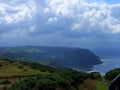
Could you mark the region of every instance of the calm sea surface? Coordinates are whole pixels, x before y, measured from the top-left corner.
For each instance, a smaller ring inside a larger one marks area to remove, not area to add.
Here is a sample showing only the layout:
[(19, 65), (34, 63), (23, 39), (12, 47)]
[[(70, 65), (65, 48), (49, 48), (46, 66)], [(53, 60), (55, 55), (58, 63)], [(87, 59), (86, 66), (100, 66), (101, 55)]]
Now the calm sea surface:
[(103, 63), (95, 66), (94, 67), (92, 71), (96, 71), (101, 73), (103, 75), (108, 71), (114, 69), (114, 68), (118, 68), (119, 67), (120, 69), (120, 58), (118, 59), (100, 59), (104, 62)]

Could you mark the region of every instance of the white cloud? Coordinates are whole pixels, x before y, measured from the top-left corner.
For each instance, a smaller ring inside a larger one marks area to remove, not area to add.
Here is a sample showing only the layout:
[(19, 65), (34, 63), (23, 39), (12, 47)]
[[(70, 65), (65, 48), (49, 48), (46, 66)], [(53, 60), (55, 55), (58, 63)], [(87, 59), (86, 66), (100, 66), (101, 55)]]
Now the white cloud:
[[(96, 2), (99, 0), (92, 0), (90, 1), (92, 2), (88, 2), (85, 0), (0, 0), (0, 39), (2, 36), (2, 41), (1, 40), (0, 43), (1, 46), (3, 40), (4, 44), (6, 41), (6, 45), (8, 43), (6, 40), (14, 42), (15, 40), (19, 46), (19, 42), (23, 43), (28, 44), (26, 41), (29, 41), (29, 44), (34, 45), (33, 44), (33, 43), (43, 45), (41, 44), (48, 45), (59, 45), (84, 46), (89, 46), (94, 47), (94, 45), (102, 47), (101, 43), (102, 44), (106, 44), (105, 46), (107, 46), (107, 42), (113, 42), (110, 44), (115, 44), (119, 46), (120, 44), (120, 39), (119, 41), (120, 35), (120, 3), (116, 4), (108, 4), (104, 2)], [(13, 41), (11, 40), (14, 39)]]
[(0, 2), (0, 12), (1, 14), (5, 14), (5, 8), (9, 7), (5, 4), (1, 4)]
[(44, 13), (45, 13), (49, 12), (49, 8), (44, 8)]
[[(59, 20), (62, 22), (66, 22), (67, 20), (71, 21), (70, 25), (67, 26), (70, 26), (72, 30), (78, 30), (82, 31), (86, 26), (86, 31), (90, 31), (95, 30), (96, 27), (100, 27), (101, 29), (101, 31), (111, 33), (116, 33), (120, 32), (120, 3), (118, 4), (108, 4), (104, 2), (92, 2), (88, 3), (87, 1), (83, 0), (45, 0), (44, 3), (37, 3), (37, 5), (35, 0), (26, 0), (28, 1), (23, 0), (23, 1), (16, 0), (12, 1), (12, 0), (8, 3), (10, 4), (3, 2), (0, 3), (0, 24), (4, 23), (5, 24), (11, 24), (23, 21), (30, 20), (34, 21), (33, 16), (33, 14), (39, 14), (38, 17), (34, 17), (37, 18), (41, 18), (43, 24), (47, 27), (47, 24), (49, 24), (59, 23), (59, 24), (59, 25), (63, 25), (60, 23), (59, 22)], [(40, 8), (41, 10), (38, 9)], [(66, 27), (65, 25), (64, 27)], [(40, 6), (37, 6), (38, 5)], [(38, 13), (35, 13), (36, 12)], [(107, 29), (109, 30), (106, 30)]]
[(78, 23), (76, 23), (72, 26), (72, 30), (76, 30), (81, 29), (82, 25)]
[(4, 19), (7, 23), (8, 24), (12, 23), (14, 20), (11, 16), (6, 15), (5, 17), (4, 15)]
[(32, 32), (34, 32), (36, 29), (36, 25), (33, 25), (29, 27), (29, 31)]
[[(82, 1), (84, 0), (46, 0), (47, 5), (48, 5), (51, 10), (49, 11), (54, 11), (52, 12), (59, 16), (66, 16), (67, 17), (72, 15), (73, 13), (74, 15), (74, 10), (72, 9), (76, 9), (77, 11), (78, 4), (80, 6)], [(77, 5), (77, 6), (76, 7), (76, 5)]]
[(6, 2), (2, 3), (0, 1), (0, 14), (1, 18), (0, 16), (0, 22), (4, 24), (11, 24), (16, 23), (21, 21), (30, 20), (31, 19), (33, 14), (36, 10), (36, 6), (34, 1), (32, 0), (27, 1), (29, 2), (24, 3), (24, 2), (20, 4), (17, 3), (16, 5), (11, 4), (12, 1), (8, 3), (4, 3)]
[[(72, 29), (80, 30), (84, 28), (82, 27), (87, 27), (88, 31), (92, 30), (93, 28), (95, 31), (96, 26), (101, 27), (101, 31), (104, 31), (110, 33), (116, 33), (120, 32), (120, 3), (118, 4), (109, 4), (101, 2), (95, 2), (89, 3), (83, 0), (47, 0), (46, 3), (48, 7), (46, 8), (49, 8), (49, 12), (50, 12), (58, 18), (64, 17), (63, 18), (63, 19), (67, 17), (68, 18), (75, 21), (74, 22), (72, 25), (73, 26)], [(52, 21), (52, 17), (50, 17), (50, 21)], [(107, 30), (104, 29), (109, 29)], [(48, 13), (48, 10), (47, 11)]]
[(57, 20), (57, 17), (51, 17), (53, 18), (49, 18), (47, 22), (48, 24), (52, 23), (57, 22), (58, 18)]

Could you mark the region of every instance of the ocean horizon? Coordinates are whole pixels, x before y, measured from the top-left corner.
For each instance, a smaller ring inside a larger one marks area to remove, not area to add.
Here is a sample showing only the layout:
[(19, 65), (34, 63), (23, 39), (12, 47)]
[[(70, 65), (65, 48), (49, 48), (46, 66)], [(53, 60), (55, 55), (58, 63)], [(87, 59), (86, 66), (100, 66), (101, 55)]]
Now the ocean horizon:
[(120, 68), (120, 58), (116, 58), (112, 59), (114, 58), (111, 58), (107, 59), (102, 59), (100, 60), (104, 63), (94, 66), (90, 72), (93, 71), (100, 72), (101, 74), (102, 75), (106, 75), (104, 74), (110, 70), (112, 70), (116, 68)]

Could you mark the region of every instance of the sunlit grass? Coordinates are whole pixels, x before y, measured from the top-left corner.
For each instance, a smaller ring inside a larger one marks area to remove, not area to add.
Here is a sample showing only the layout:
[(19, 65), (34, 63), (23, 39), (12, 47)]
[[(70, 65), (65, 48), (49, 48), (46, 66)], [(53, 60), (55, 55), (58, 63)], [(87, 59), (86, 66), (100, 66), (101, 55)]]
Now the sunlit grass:
[(0, 67), (0, 76), (6, 76), (19, 75), (31, 75), (35, 74), (35, 75), (40, 73), (40, 71), (32, 69), (28, 66), (26, 66), (20, 63), (16, 62), (15, 63), (9, 64), (7, 64), (2, 67)]

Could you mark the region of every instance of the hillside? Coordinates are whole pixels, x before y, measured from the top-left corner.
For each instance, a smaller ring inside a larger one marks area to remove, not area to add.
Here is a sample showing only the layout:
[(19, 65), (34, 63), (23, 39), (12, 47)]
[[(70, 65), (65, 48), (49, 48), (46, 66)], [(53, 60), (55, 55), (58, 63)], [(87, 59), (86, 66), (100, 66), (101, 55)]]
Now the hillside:
[[(22, 62), (18, 61), (11, 60), (5, 59), (0, 59), (0, 90), (102, 90), (108, 90), (108, 86), (111, 80), (113, 80), (116, 76), (120, 74), (120, 68), (115, 69), (107, 72), (104, 79), (103, 75), (100, 79), (93, 79), (89, 73), (81, 72), (76, 71), (71, 69), (60, 70), (54, 69), (54, 68), (39, 64), (35, 63)], [(113, 74), (114, 73), (116, 74)]]
[[(89, 74), (82, 72), (78, 72), (74, 70), (70, 69), (63, 70), (59, 70), (43, 65), (35, 63), (21, 62), (12, 60), (4, 59), (0, 59), (0, 90), (77, 90), (77, 89), (79, 86), (79, 84), (82, 84), (83, 80), (87, 80), (85, 79), (89, 78)], [(65, 77), (67, 78), (64, 78)]]
[(56, 71), (54, 68), (39, 64), (35, 63), (22, 62), (18, 61), (11, 60), (7, 59), (0, 59), (0, 77), (4, 76), (8, 76), (23, 75), (36, 75), (42, 73), (40, 72), (45, 72), (43, 73), (48, 72), (52, 72)]
[(62, 69), (67, 67), (74, 68), (82, 70), (86, 70), (90, 69), (95, 65), (102, 63), (99, 57), (94, 54), (94, 53), (87, 49), (76, 48), (60, 47), (55, 47), (39, 46), (24, 46), (22, 47), (1, 47), (0, 50), (0, 58), (9, 58), (11, 59), (23, 61), (36, 62), (51, 66), (58, 68), (61, 68)]

